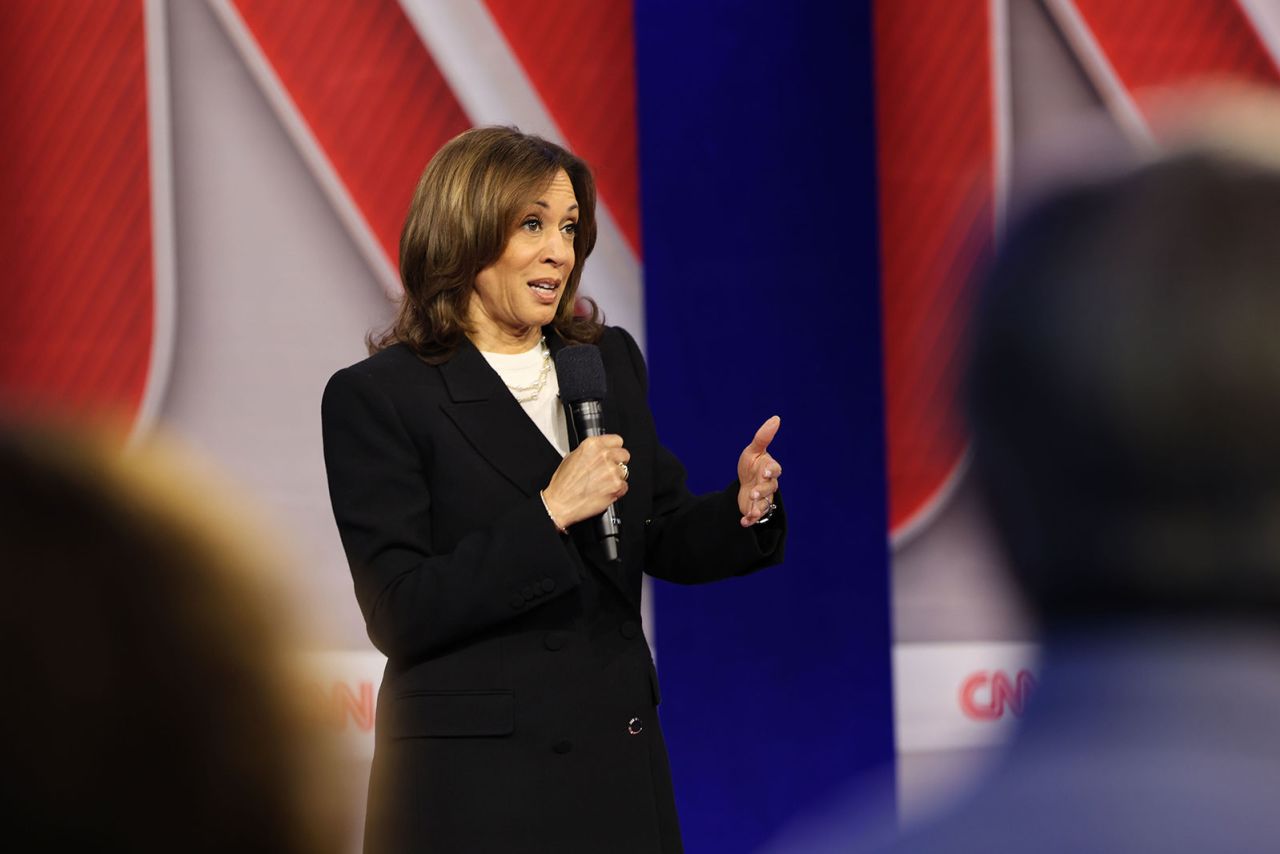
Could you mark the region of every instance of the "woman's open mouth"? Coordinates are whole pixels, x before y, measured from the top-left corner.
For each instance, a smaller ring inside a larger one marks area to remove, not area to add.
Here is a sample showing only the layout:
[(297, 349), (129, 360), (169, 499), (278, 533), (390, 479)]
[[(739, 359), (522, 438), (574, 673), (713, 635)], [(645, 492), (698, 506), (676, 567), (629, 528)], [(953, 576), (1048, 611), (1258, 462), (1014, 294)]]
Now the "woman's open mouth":
[(540, 279), (528, 282), (528, 286), (538, 300), (544, 304), (552, 304), (556, 302), (560, 285), (560, 281), (555, 279)]

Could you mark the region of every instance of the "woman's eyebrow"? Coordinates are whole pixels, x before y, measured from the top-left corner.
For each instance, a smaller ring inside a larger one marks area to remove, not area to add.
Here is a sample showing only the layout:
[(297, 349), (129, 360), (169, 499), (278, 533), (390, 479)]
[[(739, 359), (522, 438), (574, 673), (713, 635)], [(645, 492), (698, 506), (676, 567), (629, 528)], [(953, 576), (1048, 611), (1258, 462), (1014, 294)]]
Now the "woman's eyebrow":
[[(543, 208), (549, 209), (549, 205), (546, 201), (542, 200), (538, 200), (534, 202), (534, 204)], [(576, 202), (567, 208), (567, 212), (571, 212), (578, 209), (579, 205)]]

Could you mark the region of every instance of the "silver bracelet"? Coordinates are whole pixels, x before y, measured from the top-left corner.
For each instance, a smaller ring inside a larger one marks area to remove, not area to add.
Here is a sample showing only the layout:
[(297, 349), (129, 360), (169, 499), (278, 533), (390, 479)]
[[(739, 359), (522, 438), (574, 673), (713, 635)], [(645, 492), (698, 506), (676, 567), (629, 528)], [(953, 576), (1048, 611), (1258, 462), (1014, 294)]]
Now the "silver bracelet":
[(540, 490), (539, 495), (549, 519), (552, 521), (553, 525), (560, 534), (567, 534), (567, 529), (559, 524), (552, 513), (546, 501), (544, 491)]

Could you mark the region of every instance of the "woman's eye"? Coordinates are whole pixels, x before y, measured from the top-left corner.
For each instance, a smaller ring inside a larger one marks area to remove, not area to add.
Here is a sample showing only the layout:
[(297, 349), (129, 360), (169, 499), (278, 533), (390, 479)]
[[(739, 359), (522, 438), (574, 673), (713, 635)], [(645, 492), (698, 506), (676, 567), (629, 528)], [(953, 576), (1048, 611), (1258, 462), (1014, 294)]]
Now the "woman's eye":
[(541, 226), (541, 221), (535, 217), (530, 217), (522, 222), (521, 227), (532, 232), (536, 232), (540, 230)]
[(574, 235), (577, 233), (578, 226), (576, 222), (565, 223), (562, 229), (565, 234)]

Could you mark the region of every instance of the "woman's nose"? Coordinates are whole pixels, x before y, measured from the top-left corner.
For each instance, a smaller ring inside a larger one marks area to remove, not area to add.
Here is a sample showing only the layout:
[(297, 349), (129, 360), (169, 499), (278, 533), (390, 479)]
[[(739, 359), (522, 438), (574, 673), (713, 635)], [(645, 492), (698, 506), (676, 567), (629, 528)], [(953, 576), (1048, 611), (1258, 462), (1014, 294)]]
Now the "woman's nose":
[(544, 260), (558, 267), (571, 262), (573, 257), (573, 243), (572, 236), (554, 231), (548, 239), (544, 252)]

